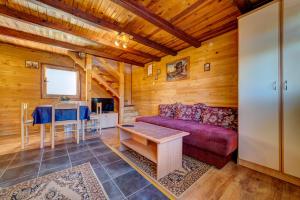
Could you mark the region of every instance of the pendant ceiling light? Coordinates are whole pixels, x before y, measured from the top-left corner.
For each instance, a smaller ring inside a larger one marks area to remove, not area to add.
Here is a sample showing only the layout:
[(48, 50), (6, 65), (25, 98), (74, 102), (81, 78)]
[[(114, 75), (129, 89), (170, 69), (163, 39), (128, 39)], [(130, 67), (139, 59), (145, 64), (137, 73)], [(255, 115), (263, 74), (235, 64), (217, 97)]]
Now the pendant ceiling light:
[(120, 46), (125, 49), (128, 47), (128, 43), (131, 38), (132, 38), (131, 36), (126, 34), (122, 32), (123, 33), (117, 33), (116, 37), (114, 42), (115, 46), (120, 47)]

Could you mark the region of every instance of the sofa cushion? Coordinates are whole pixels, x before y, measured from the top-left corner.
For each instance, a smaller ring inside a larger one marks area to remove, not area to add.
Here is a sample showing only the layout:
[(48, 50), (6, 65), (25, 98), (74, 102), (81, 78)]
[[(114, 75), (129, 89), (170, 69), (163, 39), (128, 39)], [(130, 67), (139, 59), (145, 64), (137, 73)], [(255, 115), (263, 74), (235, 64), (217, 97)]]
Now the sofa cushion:
[(205, 125), (198, 122), (173, 119), (157, 116), (148, 116), (144, 117), (138, 117), (135, 121), (140, 121), (166, 127), (188, 132), (191, 134), (183, 138), (183, 143), (205, 150), (218, 154), (218, 155), (227, 156), (234, 151), (237, 147), (237, 132), (233, 130), (220, 127), (212, 125)]
[(160, 104), (159, 107), (159, 115), (162, 117), (174, 118), (176, 109), (175, 108), (174, 104)]
[(206, 107), (206, 105), (201, 103), (197, 103), (199, 104), (189, 105), (181, 104), (177, 104), (177, 107), (176, 107), (174, 119), (186, 120), (201, 121), (202, 121), (202, 119), (201, 117), (203, 112)]
[(193, 113), (192, 120), (194, 121), (198, 121), (202, 122), (202, 114), (204, 110), (206, 107), (206, 105), (201, 103), (197, 103), (199, 104), (194, 104), (193, 107)]
[(193, 105), (187, 105), (182, 104), (178, 105), (178, 106), (176, 110), (175, 117), (174, 117), (175, 119), (186, 120), (193, 120), (194, 110), (193, 112), (194, 108), (193, 110)]
[(229, 128), (235, 130), (237, 130), (238, 125), (237, 114), (237, 110), (233, 108), (215, 107), (209, 107), (207, 106), (202, 113), (202, 118), (203, 122), (202, 123), (206, 125), (211, 125), (220, 126), (225, 128)]

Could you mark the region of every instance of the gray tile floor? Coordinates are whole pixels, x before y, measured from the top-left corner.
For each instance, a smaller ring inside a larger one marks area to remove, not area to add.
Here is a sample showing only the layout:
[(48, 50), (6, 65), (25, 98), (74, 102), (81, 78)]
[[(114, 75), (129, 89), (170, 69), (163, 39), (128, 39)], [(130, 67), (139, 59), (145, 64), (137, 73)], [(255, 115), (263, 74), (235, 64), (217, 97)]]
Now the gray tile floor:
[(99, 138), (87, 140), (79, 144), (69, 142), (64, 144), (57, 145), (54, 150), (47, 148), (43, 149), (31, 150), (10, 154), (0, 156), (0, 187), (5, 187), (19, 183), (27, 180), (36, 178), (53, 172), (58, 171), (84, 163), (90, 162), (98, 178), (102, 184), (110, 199), (115, 200), (119, 199), (140, 200), (156, 200), (167, 199), (164, 195), (142, 176), (129, 165), (107, 147)]

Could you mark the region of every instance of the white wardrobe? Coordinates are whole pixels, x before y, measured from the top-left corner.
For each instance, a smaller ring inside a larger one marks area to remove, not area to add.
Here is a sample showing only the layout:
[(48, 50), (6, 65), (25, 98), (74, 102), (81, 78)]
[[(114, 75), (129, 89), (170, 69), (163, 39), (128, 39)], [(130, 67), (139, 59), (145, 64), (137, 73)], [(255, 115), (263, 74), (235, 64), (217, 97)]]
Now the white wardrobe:
[(284, 174), (300, 178), (300, 0), (277, 0), (259, 9), (239, 18), (239, 159), (280, 172)]

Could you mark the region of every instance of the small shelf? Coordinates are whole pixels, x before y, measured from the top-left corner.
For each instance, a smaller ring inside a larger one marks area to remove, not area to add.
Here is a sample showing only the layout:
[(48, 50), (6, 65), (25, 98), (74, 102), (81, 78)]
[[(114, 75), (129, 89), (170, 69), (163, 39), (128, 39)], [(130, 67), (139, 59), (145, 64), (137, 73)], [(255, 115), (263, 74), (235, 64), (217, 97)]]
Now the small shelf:
[(132, 139), (129, 139), (121, 141), (122, 144), (133, 150), (147, 158), (155, 163), (157, 163), (157, 150), (155, 146), (150, 143), (149, 145), (145, 145), (136, 141)]

